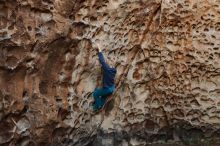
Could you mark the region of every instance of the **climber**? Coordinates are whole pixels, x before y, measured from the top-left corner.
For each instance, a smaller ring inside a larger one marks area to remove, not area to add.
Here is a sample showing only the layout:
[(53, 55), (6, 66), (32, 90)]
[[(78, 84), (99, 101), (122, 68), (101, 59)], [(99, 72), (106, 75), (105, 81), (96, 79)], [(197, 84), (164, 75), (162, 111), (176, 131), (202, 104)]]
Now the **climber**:
[(99, 111), (97, 110), (103, 109), (101, 108), (105, 105), (105, 101), (106, 103), (108, 97), (113, 93), (115, 89), (115, 85), (114, 81), (116, 74), (117, 71), (116, 70), (113, 66), (113, 61), (110, 59), (108, 59), (108, 63), (106, 62), (102, 53), (102, 49), (97, 44), (98, 51), (99, 63), (100, 61), (103, 71), (103, 87), (99, 88), (96, 88), (93, 93), (94, 100), (93, 107), (94, 111)]

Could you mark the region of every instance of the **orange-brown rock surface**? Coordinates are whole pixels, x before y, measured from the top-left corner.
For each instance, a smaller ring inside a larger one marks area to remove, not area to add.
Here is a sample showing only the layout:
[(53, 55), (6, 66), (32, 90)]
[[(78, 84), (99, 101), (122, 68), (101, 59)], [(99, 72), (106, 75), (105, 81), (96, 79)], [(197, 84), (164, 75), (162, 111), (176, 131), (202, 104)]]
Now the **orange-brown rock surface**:
[[(180, 141), (186, 144), (194, 138), (201, 140), (207, 137), (212, 137), (220, 135), (220, 0), (215, 0), (0, 0), (0, 141), (0, 145), (21, 146), (81, 146), (85, 145), (104, 146), (141, 146), (152, 142), (165, 141)], [(92, 98), (91, 93), (101, 79), (101, 71), (97, 56), (96, 43), (101, 43), (105, 57), (117, 61), (117, 73), (116, 82), (118, 88), (114, 95), (114, 100), (102, 122), (102, 114), (91, 114), (91, 108)]]

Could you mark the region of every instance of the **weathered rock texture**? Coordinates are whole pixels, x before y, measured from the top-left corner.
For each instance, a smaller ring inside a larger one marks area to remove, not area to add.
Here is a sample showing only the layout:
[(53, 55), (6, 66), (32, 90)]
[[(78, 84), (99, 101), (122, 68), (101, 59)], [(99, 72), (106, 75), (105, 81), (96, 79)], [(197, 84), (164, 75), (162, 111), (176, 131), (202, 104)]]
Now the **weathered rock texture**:
[[(151, 142), (164, 141), (180, 141), (185, 142), (192, 139), (202, 139), (206, 137), (213, 137), (220, 134), (220, 7), (220, 0), (0, 0), (0, 7), (0, 130), (0, 145), (21, 146), (35, 145), (44, 146), (48, 145), (57, 146), (80, 146), (84, 145), (105, 146), (115, 145), (120, 146), (141, 146)], [(97, 56), (97, 51), (94, 46), (95, 42), (99, 42), (104, 49), (104, 54), (117, 62), (117, 76), (116, 81), (118, 88), (114, 95), (114, 102), (105, 116), (102, 125), (102, 114), (92, 114), (90, 109), (92, 101), (91, 93), (101, 79), (101, 71)]]

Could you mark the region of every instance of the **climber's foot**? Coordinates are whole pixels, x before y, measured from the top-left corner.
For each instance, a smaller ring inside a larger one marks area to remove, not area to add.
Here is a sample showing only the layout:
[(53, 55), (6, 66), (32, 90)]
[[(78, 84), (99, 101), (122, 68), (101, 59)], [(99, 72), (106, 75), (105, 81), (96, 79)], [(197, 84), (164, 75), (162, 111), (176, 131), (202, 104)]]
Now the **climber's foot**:
[(102, 108), (103, 107), (98, 107), (94, 102), (93, 104), (92, 107), (93, 105), (93, 110), (95, 113), (99, 112)]
[(96, 104), (94, 102), (92, 106), (93, 106), (93, 108), (94, 111), (98, 110), (98, 108)]

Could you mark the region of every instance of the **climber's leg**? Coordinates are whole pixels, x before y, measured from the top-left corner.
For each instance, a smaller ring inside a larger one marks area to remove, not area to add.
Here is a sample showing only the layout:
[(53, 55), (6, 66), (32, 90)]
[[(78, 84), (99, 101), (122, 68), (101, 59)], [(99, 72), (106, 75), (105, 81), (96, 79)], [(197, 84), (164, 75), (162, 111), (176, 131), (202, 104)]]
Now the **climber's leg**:
[(93, 93), (93, 96), (99, 97), (100, 96), (107, 96), (111, 95), (114, 91), (115, 90), (115, 86), (114, 85), (110, 87), (96, 88)]
[(107, 98), (107, 96), (104, 96), (100, 97), (94, 97), (94, 101), (93, 108), (95, 110), (101, 109), (103, 105), (104, 105)]
[(94, 97), (93, 110), (97, 110), (100, 109), (101, 105), (102, 105), (101, 100), (101, 98), (96, 96), (92, 96)]
[(108, 96), (112, 94), (112, 89), (110, 88), (104, 87), (102, 88), (96, 88), (93, 93), (94, 100), (93, 109), (96, 110), (100, 109), (104, 105), (106, 100)]

